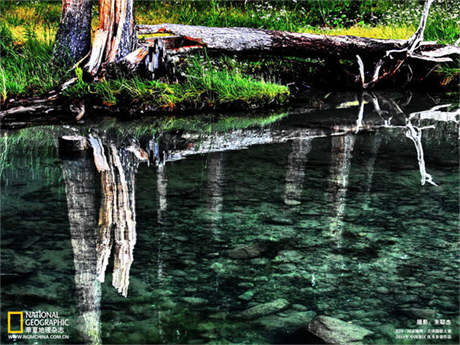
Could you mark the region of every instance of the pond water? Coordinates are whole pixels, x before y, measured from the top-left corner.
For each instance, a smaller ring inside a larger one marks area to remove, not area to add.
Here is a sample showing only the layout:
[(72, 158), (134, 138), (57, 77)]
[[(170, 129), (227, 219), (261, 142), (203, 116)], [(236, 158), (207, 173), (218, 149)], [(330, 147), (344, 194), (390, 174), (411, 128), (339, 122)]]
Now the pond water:
[[(397, 106), (397, 101), (374, 98), (356, 105), (344, 101), (324, 111), (292, 110), (260, 125), (229, 126), (225, 129), (155, 131), (116, 130), (125, 126), (47, 126), (10, 133), (3, 142), (1, 179), (2, 343), (54, 343), (45, 339), (25, 339), (5, 332), (7, 311), (57, 311), (60, 318), (69, 320), (69, 325), (53, 333), (65, 337), (57, 342), (125, 344), (152, 343), (317, 343), (321, 340), (307, 331), (307, 325), (316, 315), (326, 315), (372, 331), (363, 341), (370, 344), (458, 343), (458, 248), (459, 192), (458, 111), (440, 97), (434, 105), (420, 96), (409, 104)], [(398, 339), (398, 330), (443, 329), (452, 339), (410, 340)], [(84, 136), (90, 149), (73, 155), (58, 149), (58, 137), (71, 134)], [(23, 336), (37, 334), (25, 324)]]

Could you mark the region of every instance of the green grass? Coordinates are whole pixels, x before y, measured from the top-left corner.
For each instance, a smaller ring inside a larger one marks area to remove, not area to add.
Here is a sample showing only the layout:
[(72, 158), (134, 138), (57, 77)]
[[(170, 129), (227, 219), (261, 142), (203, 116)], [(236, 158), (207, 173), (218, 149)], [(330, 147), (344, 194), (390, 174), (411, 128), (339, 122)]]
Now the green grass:
[(106, 80), (96, 83), (87, 83), (82, 80), (80, 70), (77, 69), (78, 83), (66, 90), (65, 95), (69, 97), (96, 97), (104, 102), (107, 106), (121, 104), (124, 99), (145, 107), (152, 106), (171, 110), (182, 104), (202, 104), (211, 107), (237, 101), (262, 105), (274, 102), (281, 103), (286, 100), (289, 94), (288, 87), (255, 79), (242, 74), (235, 69), (218, 70), (211, 68), (208, 63), (197, 57), (189, 58), (189, 62), (186, 72), (186, 78), (182, 83), (170, 84), (155, 81), (145, 80), (138, 77), (128, 78), (121, 77), (116, 79)]
[(0, 44), (1, 58), (0, 62), (1, 92), (3, 102), (7, 97), (11, 97), (42, 94), (58, 85), (66, 73), (59, 65), (56, 61), (52, 61), (52, 48), (53, 42), (52, 38), (45, 40), (38, 40), (33, 31), (28, 30), (24, 43), (17, 45), (14, 42), (11, 32), (6, 25), (0, 22)]
[[(243, 1), (200, 1), (177, 0), (171, 1), (136, 2), (136, 21), (151, 24), (166, 22), (213, 26), (243, 26), (269, 29), (337, 35), (354, 35), (367, 37), (405, 39), (412, 35), (418, 25), (423, 4), (415, 0), (401, 1), (377, 0), (338, 0), (318, 1), (314, 0), (292, 1), (248, 1), (245, 6)], [(46, 2), (42, 1), (22, 2), (2, 1), (0, 5), (0, 94), (3, 101), (8, 97), (35, 95), (41, 94), (51, 89), (68, 77), (65, 71), (52, 61), (52, 45), (59, 21), (61, 6), (60, 2)], [(198, 68), (192, 64), (189, 76), (182, 86), (148, 82), (139, 78), (128, 81), (122, 79), (100, 83), (94, 86), (80, 85), (72, 90), (77, 94), (101, 95), (108, 104), (116, 103), (125, 96), (133, 97), (140, 102), (152, 101), (161, 106), (172, 108), (181, 102), (204, 101), (211, 105), (237, 100), (246, 101), (268, 102), (287, 93), (281, 86), (249, 78), (235, 68), (223, 71)], [(460, 37), (460, 8), (455, 0), (436, 1), (432, 6), (425, 33), (425, 40), (436, 40), (442, 43), (453, 43)], [(93, 29), (98, 25), (97, 6), (94, 6)]]

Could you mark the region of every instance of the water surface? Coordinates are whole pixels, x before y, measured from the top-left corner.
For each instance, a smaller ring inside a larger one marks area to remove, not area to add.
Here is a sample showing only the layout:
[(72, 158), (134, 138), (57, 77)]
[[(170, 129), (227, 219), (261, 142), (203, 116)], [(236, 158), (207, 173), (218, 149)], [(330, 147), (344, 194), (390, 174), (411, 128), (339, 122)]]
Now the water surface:
[[(6, 311), (27, 310), (57, 311), (71, 320), (68, 343), (305, 343), (316, 340), (304, 329), (315, 315), (326, 315), (359, 325), (373, 332), (365, 343), (405, 343), (395, 337), (395, 329), (417, 329), (417, 320), (426, 319), (434, 327), (435, 320), (450, 320), (453, 339), (420, 341), (445, 344), (458, 343), (458, 220), (459, 210), (458, 111), (441, 98), (434, 104), (421, 97), (401, 106), (400, 100), (367, 97), (366, 103), (343, 102), (325, 111), (290, 111), (259, 126), (231, 125), (223, 130), (121, 131), (124, 125), (81, 127), (40, 127), (9, 134), (4, 146), (1, 171), (2, 325), (6, 325)], [(71, 134), (85, 136), (91, 148), (84, 154), (70, 155), (59, 150), (58, 137)], [(250, 307), (282, 299), (288, 302), (281, 309), (247, 319), (244, 314)], [(107, 167), (96, 166), (93, 153), (103, 152)], [(2, 343), (18, 343), (2, 331)], [(28, 343), (53, 343), (45, 340), (32, 340)]]

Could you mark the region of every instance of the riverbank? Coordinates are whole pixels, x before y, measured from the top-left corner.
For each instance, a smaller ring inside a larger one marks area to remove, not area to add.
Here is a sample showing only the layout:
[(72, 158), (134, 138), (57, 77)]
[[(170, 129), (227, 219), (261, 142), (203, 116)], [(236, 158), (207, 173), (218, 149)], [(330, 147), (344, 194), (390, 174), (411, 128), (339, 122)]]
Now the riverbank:
[[(218, 57), (211, 60), (206, 56), (195, 56), (183, 63), (180, 82), (154, 81), (121, 74), (112, 79), (92, 84), (86, 83), (80, 75), (79, 82), (64, 92), (70, 102), (82, 98), (89, 104), (115, 111), (128, 109), (139, 113), (148, 112), (157, 113), (198, 109), (252, 108), (286, 103), (312, 86), (331, 85), (342, 88), (347, 86), (339, 80), (333, 80), (335, 71), (328, 71), (321, 60), (284, 60), (272, 59), (246, 60)], [(242, 26), (298, 32), (321, 33), (332, 35), (354, 35), (381, 38), (406, 39), (415, 31), (422, 7), (414, 3), (394, 4), (385, 1), (369, 2), (312, 2), (307, 5), (274, 2), (269, 4), (228, 2), (191, 2), (183, 1), (179, 7), (170, 2), (139, 3), (136, 9), (136, 22), (152, 24), (166, 22), (182, 23), (211, 26)], [(2, 103), (8, 99), (42, 95), (72, 77), (79, 76), (79, 69), (69, 70), (52, 61), (52, 47), (60, 16), (60, 3), (37, 2), (33, 4), (2, 4), (2, 9), (0, 30), (2, 58), (0, 65)], [(425, 40), (437, 40), (441, 43), (454, 43), (460, 34), (458, 26), (459, 10), (448, 1), (434, 5), (427, 24)], [(437, 83), (445, 87), (455, 87), (458, 68), (454, 66), (434, 69), (433, 74)], [(93, 28), (98, 26), (98, 15), (94, 9)], [(350, 67), (355, 62), (343, 61), (343, 68)], [(299, 75), (299, 69), (306, 72)]]

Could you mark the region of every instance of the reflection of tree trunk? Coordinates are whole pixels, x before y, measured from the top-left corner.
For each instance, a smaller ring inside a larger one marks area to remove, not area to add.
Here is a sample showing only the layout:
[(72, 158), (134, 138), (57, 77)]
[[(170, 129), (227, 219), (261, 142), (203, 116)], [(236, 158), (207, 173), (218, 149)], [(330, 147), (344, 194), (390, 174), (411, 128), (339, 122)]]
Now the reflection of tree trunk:
[(223, 193), (222, 189), (224, 181), (223, 166), (223, 152), (217, 152), (208, 154), (207, 171), (207, 206), (208, 210), (211, 214), (211, 218), (216, 221), (221, 218), (221, 213), (223, 205)]
[(114, 159), (114, 163), (117, 170), (119, 179), (117, 185), (118, 217), (116, 220), (115, 237), (114, 235), (115, 245), (114, 270), (112, 283), (123, 296), (127, 296), (129, 281), (129, 273), (131, 265), (133, 261), (133, 250), (136, 242), (135, 199), (134, 195), (135, 191), (135, 174), (137, 167), (136, 162), (131, 154), (123, 150), (119, 154), (114, 145), (109, 145)]
[(300, 205), (301, 196), (303, 189), (303, 185), (305, 174), (305, 165), (308, 159), (307, 156), (311, 149), (311, 138), (307, 139), (298, 139), (292, 141), (292, 150), (288, 157), (288, 170), (286, 176), (285, 183), (284, 202), (286, 205), (293, 206)]
[(159, 224), (163, 224), (165, 217), (165, 213), (167, 209), (167, 185), (168, 181), (166, 173), (166, 164), (159, 164), (157, 168), (157, 183), (158, 203), (157, 218)]
[(329, 225), (330, 235), (338, 240), (339, 246), (343, 228), (343, 219), (346, 203), (346, 196), (349, 180), (349, 176), (353, 147), (354, 147), (355, 137), (353, 134), (338, 136), (334, 136), (331, 138), (332, 142), (331, 163), (329, 182), (328, 190), (330, 209), (330, 223)]
[(100, 334), (100, 284), (97, 280), (97, 254), (96, 250), (97, 232), (97, 214), (95, 196), (95, 176), (94, 165), (88, 156), (82, 155), (78, 160), (63, 160), (63, 170), (66, 189), (67, 204), (72, 246), (74, 255), (75, 275), (75, 282), (78, 299), (78, 305), (80, 312), (80, 330), (86, 341), (96, 344), (101, 343)]
[(371, 190), (375, 163), (382, 138), (379, 132), (375, 132), (369, 137), (371, 142), (370, 143), (371, 145), (369, 154), (369, 158), (366, 164), (366, 172), (365, 189), (366, 195), (365, 208), (368, 205), (370, 197), (369, 195)]
[[(98, 252), (98, 280), (104, 281), (105, 272), (112, 247), (114, 242), (114, 266), (112, 284), (123, 296), (127, 296), (130, 268), (133, 261), (133, 250), (136, 242), (135, 199), (134, 195), (135, 189), (135, 174), (137, 170), (138, 163), (135, 146), (119, 150), (111, 143), (104, 146), (99, 138), (90, 137), (90, 142), (92, 146), (96, 167), (101, 173), (102, 199), (99, 218), (100, 229), (97, 248)], [(112, 228), (114, 233), (112, 238)]]
[(160, 284), (163, 280), (164, 276), (164, 264), (162, 256), (162, 241), (165, 236), (163, 225), (165, 223), (167, 206), (167, 185), (168, 181), (166, 171), (166, 164), (159, 164), (157, 168), (157, 195), (158, 201), (157, 220), (161, 230), (158, 242), (157, 261), (158, 266), (157, 271), (157, 277)]

